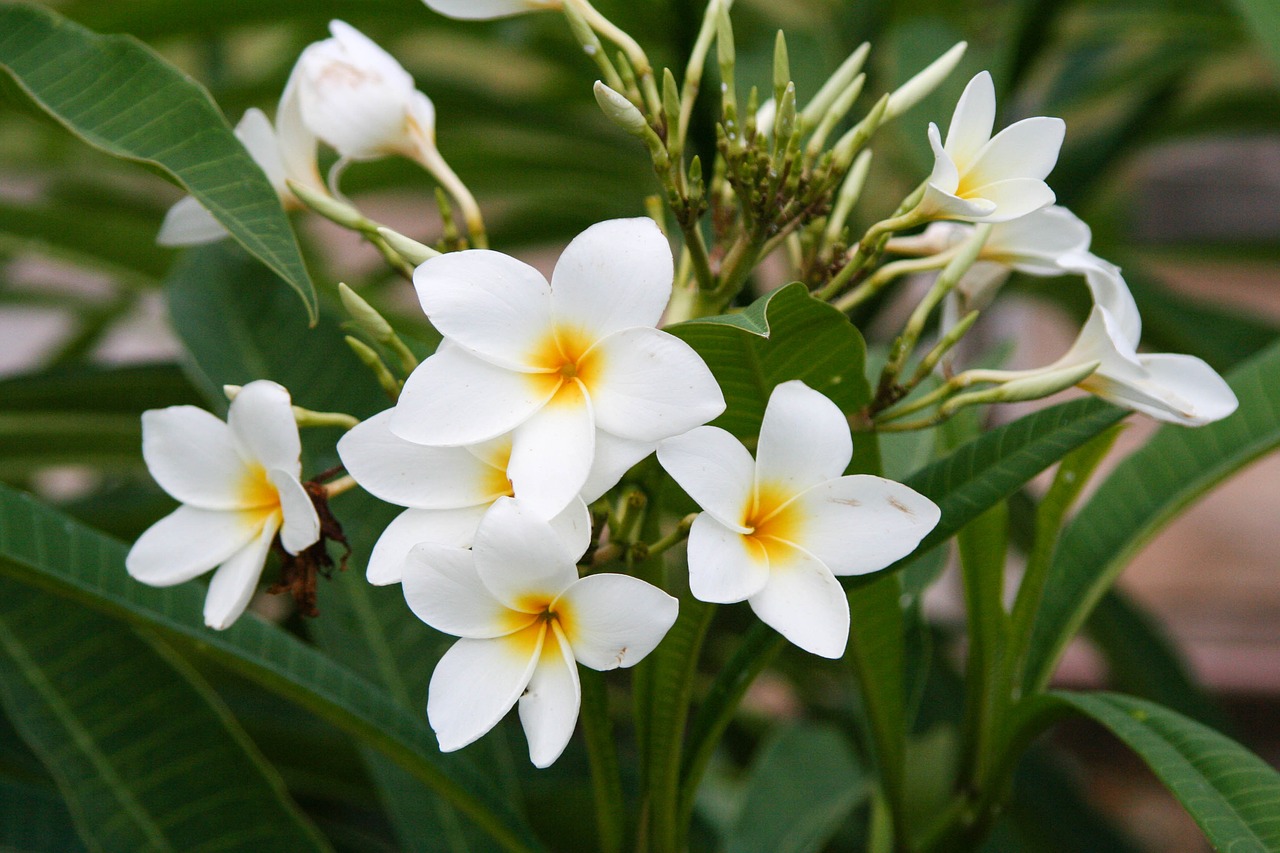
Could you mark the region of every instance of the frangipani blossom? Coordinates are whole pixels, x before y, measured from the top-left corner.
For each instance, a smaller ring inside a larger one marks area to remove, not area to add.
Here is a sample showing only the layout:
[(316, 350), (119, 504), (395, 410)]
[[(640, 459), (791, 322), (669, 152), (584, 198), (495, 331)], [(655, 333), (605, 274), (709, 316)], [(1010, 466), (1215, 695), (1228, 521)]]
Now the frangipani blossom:
[(417, 90), (414, 80), (392, 56), (355, 28), (339, 20), (330, 21), (331, 38), (311, 44), (302, 52), (289, 78), (281, 104), (282, 133), (285, 117), (337, 151), (342, 162), (400, 154), (420, 161), (426, 151), (435, 151), (435, 108), (429, 98)]
[[(287, 186), (287, 179), (305, 185), (321, 192), (326, 192), (315, 163), (315, 140), (295, 135), (278, 134), (261, 109), (248, 109), (233, 131), (252, 158), (263, 170), (286, 210), (295, 210), (303, 207)], [(164, 246), (186, 246), (213, 242), (229, 236), (227, 230), (191, 195), (180, 200), (167, 212), (156, 242)], [(282, 147), (287, 136), (298, 149), (286, 152)]]
[(227, 423), (194, 406), (177, 406), (143, 413), (143, 457), (156, 482), (183, 505), (145, 531), (129, 552), (125, 565), (132, 578), (159, 587), (179, 584), (217, 567), (210, 584), (204, 610), (205, 624), (216, 629), (228, 628), (244, 610), (255, 590), (269, 550), (278, 532), (283, 549), (295, 555), (320, 540), (320, 521), (300, 478), (300, 441), (288, 391), (274, 382), (262, 380), (247, 384), (230, 404)]
[(539, 10), (556, 10), (562, 7), (562, 0), (425, 0), (427, 6), (437, 12), (452, 18), (467, 20), (477, 20), (501, 18)]
[[(433, 447), (400, 439), (387, 428), (393, 412), (389, 409), (362, 422), (344, 435), (337, 448), (345, 468), (366, 491), (387, 502), (407, 507), (382, 533), (369, 558), (367, 576), (371, 584), (383, 585), (401, 582), (407, 556), (414, 546), (422, 542), (461, 548), (471, 547), (479, 521), (494, 502), (503, 496), (518, 496), (507, 471), (512, 445), (510, 433), (477, 445), (458, 447)], [(583, 553), (589, 544), (591, 522), (584, 497), (577, 497), (549, 521), (572, 553)], [(597, 490), (583, 496), (591, 502), (613, 486), (634, 460), (621, 458), (612, 470), (596, 473)], [(608, 456), (597, 456), (597, 466), (608, 466)]]
[(1100, 362), (1096, 371), (1077, 386), (1117, 405), (1135, 410), (1162, 421), (1190, 426), (1199, 426), (1225, 418), (1237, 409), (1238, 400), (1229, 386), (1208, 364), (1196, 357), (1179, 354), (1140, 354), (1136, 352), (1141, 326), (1119, 319), (1104, 304), (1096, 304), (1073, 346), (1060, 360), (1045, 368), (1045, 372), (1075, 365)]
[(715, 427), (701, 427), (661, 443), (657, 457), (666, 470), (703, 509), (692, 524), (688, 542), (689, 583), (694, 597), (707, 602), (726, 603), (746, 600), (761, 619), (802, 649), (827, 658), (840, 658), (847, 642), (850, 618), (847, 600), (836, 576), (874, 572), (910, 553), (941, 518), (937, 505), (904, 485), (870, 475), (841, 476), (852, 457), (852, 442), (846, 420), (835, 404), (798, 380), (777, 385), (768, 401), (760, 433), (756, 460), (730, 433)]
[(671, 294), (673, 267), (669, 244), (652, 220), (642, 218), (598, 223), (573, 240), (560, 257), (550, 284), (534, 268), (500, 253), (484, 250), (459, 251), (430, 259), (416, 269), (414, 282), (425, 312), (445, 340), (409, 377), (389, 423), (391, 432), (407, 441), (434, 446), (474, 445), (512, 432), (512, 449), (507, 471), (519, 499), (545, 518), (556, 514), (587, 487), (601, 488), (588, 482), (598, 454), (637, 462), (659, 441), (711, 420), (724, 410), (724, 398), (708, 367), (690, 346), (655, 327)]
[(639, 579), (617, 574), (596, 574), (579, 579), (573, 555), (551, 528), (508, 497), (494, 503), (477, 530), (472, 551), (423, 543), (412, 550), (403, 584), (406, 599), (416, 615), (433, 628), (462, 638), (440, 660), (430, 682), (427, 715), (443, 752), (454, 751), (478, 739), (500, 721), (517, 701), (533, 764), (545, 768), (557, 759), (572, 736), (581, 699), (577, 662), (600, 671), (633, 665), (655, 648), (677, 618), (677, 600)]
[(1019, 121), (992, 136), (996, 111), (994, 83), (986, 70), (972, 79), (958, 101), (944, 145), (936, 124), (931, 123), (928, 132), (936, 161), (917, 214), (931, 218), (964, 220), (974, 222), (1002, 222), (1018, 218), (1052, 203), (1056, 197), (1044, 180), (1055, 166), (1065, 132), (1065, 123), (1059, 118), (1035, 117)]

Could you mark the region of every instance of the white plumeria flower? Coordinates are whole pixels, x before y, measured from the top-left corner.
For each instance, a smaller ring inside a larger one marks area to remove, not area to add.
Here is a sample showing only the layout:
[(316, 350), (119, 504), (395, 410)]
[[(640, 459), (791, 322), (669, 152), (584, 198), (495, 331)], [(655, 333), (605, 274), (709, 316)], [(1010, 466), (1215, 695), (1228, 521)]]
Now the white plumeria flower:
[[(337, 448), (345, 468), (366, 491), (389, 503), (407, 507), (382, 533), (369, 558), (367, 574), (370, 583), (382, 585), (401, 582), (408, 553), (417, 543), (426, 542), (453, 547), (471, 547), (480, 518), (495, 501), (507, 495), (519, 498), (508, 472), (512, 443), (510, 433), (478, 445), (459, 447), (434, 447), (411, 442), (392, 434), (388, 425), (394, 410), (387, 410), (353, 427), (339, 442)], [(587, 505), (613, 486), (638, 459), (629, 454), (598, 454), (584, 491), (549, 521), (570, 551), (580, 555), (589, 545), (591, 522)], [(639, 447), (642, 456), (651, 452), (651, 447)]]
[(1019, 121), (992, 137), (996, 110), (994, 85), (989, 72), (983, 71), (972, 79), (958, 101), (944, 145), (936, 124), (929, 124), (929, 139), (935, 155), (934, 167), (917, 213), (932, 218), (995, 223), (1018, 218), (1053, 203), (1055, 196), (1044, 180), (1055, 166), (1065, 132), (1065, 123), (1059, 118), (1035, 117)]
[(729, 433), (716, 427), (701, 427), (661, 443), (657, 455), (664, 468), (703, 509), (693, 522), (688, 541), (689, 584), (696, 599), (722, 604), (746, 600), (760, 618), (800, 648), (823, 657), (839, 658), (845, 649), (849, 628), (849, 605), (836, 576), (874, 572), (911, 553), (941, 517), (934, 503), (902, 484), (869, 475), (841, 476), (852, 458), (852, 443), (846, 419), (832, 401), (797, 380), (777, 385), (767, 403), (754, 462), (745, 447)]
[(1099, 361), (1097, 370), (1077, 386), (1119, 406), (1132, 409), (1162, 421), (1190, 426), (1200, 426), (1229, 416), (1238, 406), (1236, 395), (1222, 378), (1200, 358), (1179, 354), (1139, 354), (1136, 350), (1141, 331), (1140, 323), (1118, 317), (1101, 302), (1094, 306), (1078, 338), (1067, 353), (1043, 372)]
[(440, 660), (430, 682), (427, 714), (442, 751), (450, 753), (474, 741), (494, 727), (517, 702), (533, 765), (545, 768), (559, 757), (573, 733), (580, 704), (580, 688), (576, 662), (600, 671), (634, 665), (655, 648), (675, 621), (679, 603), (663, 591), (638, 579), (619, 574), (596, 574), (579, 579), (574, 558), (550, 527), (509, 498), (502, 498), (492, 507), (477, 531), (473, 551), (422, 543), (411, 552), (403, 586), (407, 601), (416, 615), (433, 628), (462, 638)]
[(470, 20), (492, 19), (517, 15), (527, 12), (542, 10), (556, 10), (562, 8), (562, 0), (425, 0), (427, 6), (438, 13), (457, 19)]
[[(297, 210), (303, 207), (287, 186), (286, 181), (291, 180), (327, 194), (316, 167), (314, 137), (278, 131), (260, 109), (248, 109), (233, 131), (252, 158), (262, 169), (286, 210)], [(184, 246), (210, 243), (227, 237), (229, 232), (193, 197), (189, 196), (180, 200), (168, 211), (157, 238), (157, 243), (164, 246)], [(286, 140), (293, 145), (293, 150), (284, 150)]]
[(305, 130), (337, 151), (342, 162), (400, 154), (420, 161), (426, 152), (435, 150), (435, 108), (429, 98), (417, 90), (413, 78), (393, 57), (355, 28), (339, 20), (330, 21), (331, 38), (311, 44), (300, 55), (288, 81), (281, 103), (282, 123), (284, 115), (303, 126)]
[(278, 532), (283, 549), (296, 555), (320, 540), (320, 521), (300, 478), (300, 441), (288, 391), (274, 382), (259, 380), (246, 385), (231, 403), (226, 422), (195, 406), (177, 406), (143, 413), (143, 455), (150, 472), (162, 488), (183, 505), (144, 532), (125, 558), (129, 575), (149, 585), (162, 587), (182, 583), (216, 567), (206, 598), (204, 616), (208, 627), (226, 629), (240, 616), (254, 593), (271, 544)]
[(597, 223), (572, 241), (558, 261), (550, 285), (535, 269), (506, 255), (486, 250), (463, 251), (432, 258), (417, 268), (413, 281), (426, 314), (445, 340), (409, 377), (390, 421), (390, 431), (407, 441), (434, 446), (469, 446), (512, 432), (512, 448), (507, 472), (521, 501), (546, 518), (556, 514), (586, 487), (598, 455), (639, 460), (659, 441), (712, 419), (724, 411), (724, 398), (709, 369), (692, 347), (655, 327), (671, 294), (673, 267), (669, 244), (651, 219), (641, 218)]

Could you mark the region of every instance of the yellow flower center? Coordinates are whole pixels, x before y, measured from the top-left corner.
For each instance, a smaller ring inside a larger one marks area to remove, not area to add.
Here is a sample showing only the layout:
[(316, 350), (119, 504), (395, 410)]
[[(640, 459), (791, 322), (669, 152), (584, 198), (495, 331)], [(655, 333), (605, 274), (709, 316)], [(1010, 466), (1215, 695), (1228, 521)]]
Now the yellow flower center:
[(245, 474), (240, 485), (240, 494), (242, 506), (246, 508), (268, 508), (279, 507), (280, 503), (279, 495), (275, 487), (270, 481), (264, 468), (260, 465), (254, 463), (247, 466)]
[(528, 363), (542, 372), (534, 375), (534, 380), (546, 386), (545, 391), (549, 395), (566, 380), (578, 380), (588, 388), (600, 374), (600, 356), (589, 351), (595, 342), (580, 330), (565, 326), (556, 326), (533, 348)]
[(772, 557), (774, 551), (788, 543), (797, 543), (803, 536), (803, 516), (797, 501), (792, 500), (794, 496), (790, 490), (771, 483), (760, 483), (757, 487), (752, 505), (740, 523), (751, 532), (743, 535), (753, 544), (760, 555)]

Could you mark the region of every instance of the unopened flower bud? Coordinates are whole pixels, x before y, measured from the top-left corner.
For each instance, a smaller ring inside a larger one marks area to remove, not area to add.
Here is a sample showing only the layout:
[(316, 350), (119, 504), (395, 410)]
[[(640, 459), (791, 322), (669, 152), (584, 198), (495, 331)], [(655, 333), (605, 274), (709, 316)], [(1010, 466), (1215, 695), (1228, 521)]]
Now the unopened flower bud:
[(598, 80), (593, 89), (598, 105), (609, 120), (629, 134), (643, 139), (649, 129), (648, 122), (637, 107), (623, 95)]

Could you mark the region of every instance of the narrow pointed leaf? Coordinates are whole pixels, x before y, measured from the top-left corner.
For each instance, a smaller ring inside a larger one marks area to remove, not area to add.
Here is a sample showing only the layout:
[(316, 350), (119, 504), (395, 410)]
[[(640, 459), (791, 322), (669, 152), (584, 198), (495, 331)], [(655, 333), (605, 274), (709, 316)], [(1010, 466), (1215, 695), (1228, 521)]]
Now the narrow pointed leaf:
[(277, 849), (312, 851), (331, 849), (289, 799), (280, 780), (212, 692), (184, 662), (162, 646), (152, 646), (123, 625), (8, 579), (0, 581), (0, 703), (57, 781), (69, 804), (80, 833), (93, 848), (103, 850), (177, 850), (192, 851)]
[(132, 36), (100, 36), (42, 7), (17, 3), (0, 5), (0, 65), (29, 100), (84, 142), (113, 156), (142, 164), (163, 174), (196, 197), (240, 244), (287, 282), (303, 300), (310, 320), (317, 314), (316, 295), (288, 219), (268, 179), (234, 135), (224, 116), (204, 89)]

